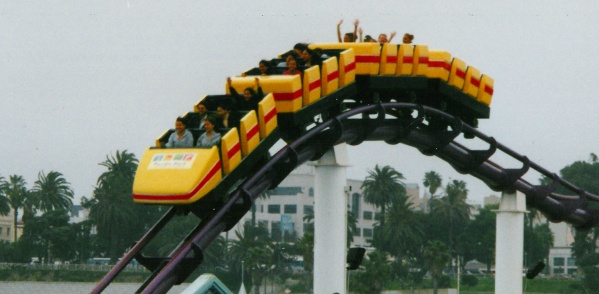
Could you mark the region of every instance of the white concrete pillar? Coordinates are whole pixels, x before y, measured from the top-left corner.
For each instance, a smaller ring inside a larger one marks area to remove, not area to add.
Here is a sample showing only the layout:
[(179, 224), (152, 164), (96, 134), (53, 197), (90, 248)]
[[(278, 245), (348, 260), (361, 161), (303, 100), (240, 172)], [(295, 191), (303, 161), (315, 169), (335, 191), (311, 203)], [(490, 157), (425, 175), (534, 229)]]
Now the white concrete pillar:
[(327, 152), (315, 165), (314, 228), (315, 232), (314, 257), (314, 293), (330, 294), (335, 293), (346, 294), (346, 254), (347, 224), (347, 202), (345, 193), (346, 179), (346, 167), (348, 162), (347, 147), (343, 144), (335, 147)]
[(526, 202), (525, 195), (520, 192), (509, 192), (503, 191), (496, 221), (496, 247), (495, 278), (495, 294), (522, 294), (523, 259), (524, 233), (524, 218), (526, 211)]

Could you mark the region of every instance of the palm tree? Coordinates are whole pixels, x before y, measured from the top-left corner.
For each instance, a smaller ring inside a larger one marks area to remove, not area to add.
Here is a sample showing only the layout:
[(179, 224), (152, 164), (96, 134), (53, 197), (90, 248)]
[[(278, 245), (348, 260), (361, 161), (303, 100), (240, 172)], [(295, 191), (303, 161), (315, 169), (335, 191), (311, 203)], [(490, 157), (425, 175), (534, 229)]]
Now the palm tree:
[(302, 238), (298, 239), (296, 242), (298, 252), (302, 255), (303, 259), (303, 269), (302, 278), (303, 282), (306, 286), (307, 292), (310, 293), (311, 288), (313, 284), (313, 278), (312, 271), (313, 273), (314, 255), (314, 232), (312, 223), (308, 223), (308, 229), (304, 230), (304, 234)]
[(29, 194), (26, 188), (26, 182), (21, 175), (10, 175), (8, 181), (1, 179), (0, 182), (0, 194), (2, 194), (8, 198), (8, 202), (10, 206), (14, 211), (13, 222), (13, 227), (14, 241), (17, 242), (17, 232), (18, 210), (24, 206), (26, 198)]
[(74, 193), (69, 183), (60, 172), (54, 171), (49, 172), (46, 176), (43, 171), (38, 174), (38, 179), (34, 184), (33, 188), (34, 196), (33, 194), (35, 207), (39, 209), (45, 213), (57, 209), (65, 209), (70, 210)]
[[(90, 219), (95, 224), (98, 231), (98, 236), (107, 240), (109, 257), (111, 258), (111, 263), (116, 261), (124, 248), (125, 239), (127, 229), (125, 227), (130, 226), (131, 222), (136, 222), (134, 215), (134, 209), (128, 204), (126, 200), (113, 193), (105, 187), (96, 187), (94, 190), (94, 198), (88, 202), (85, 206), (89, 207), (90, 211), (89, 215)], [(84, 200), (82, 204), (86, 203)]]
[(363, 263), (364, 271), (360, 271), (356, 273), (356, 278), (351, 280), (350, 281), (350, 286), (354, 292), (371, 294), (380, 293), (384, 290), (385, 286), (391, 278), (393, 271), (388, 254), (385, 252), (376, 250), (368, 254), (368, 258), (365, 258)]
[(364, 181), (361, 186), (364, 196), (364, 200), (368, 203), (372, 204), (376, 207), (381, 209), (381, 227), (385, 228), (385, 215), (387, 207), (393, 203), (396, 200), (406, 195), (405, 187), (402, 181), (404, 179), (403, 175), (391, 167), (386, 165), (382, 169), (376, 164), (374, 170), (368, 172), (369, 174)]
[[(535, 222), (541, 220), (542, 216), (541, 212), (535, 208), (529, 208), (529, 212), (525, 214), (524, 222), (525, 232), (530, 233), (534, 232), (535, 224)], [(535, 250), (529, 246), (534, 246), (532, 242), (526, 242), (525, 240), (525, 252), (528, 252), (530, 250)], [(533, 263), (530, 263), (531, 260), (528, 256), (524, 262), (524, 267), (528, 266)], [(528, 239), (526, 238), (526, 233), (525, 235), (525, 239)]]
[[(108, 170), (100, 175), (97, 182), (99, 185), (109, 183), (114, 179), (125, 180), (131, 181), (131, 185), (134, 178), (137, 169), (138, 161), (133, 153), (130, 153), (126, 150), (120, 152), (117, 150), (114, 156), (107, 157), (104, 162), (99, 163), (99, 165), (106, 167)], [(118, 183), (120, 184), (128, 186), (127, 183)]]
[(357, 216), (354, 216), (352, 212), (348, 210), (347, 215), (347, 245), (346, 243), (347, 248), (349, 248), (354, 240), (354, 236), (358, 233), (358, 226), (357, 228), (358, 221)]
[(252, 283), (256, 289), (255, 292), (258, 293), (261, 282), (266, 274), (265, 267), (269, 266), (272, 259), (272, 250), (269, 246), (270, 242), (270, 238), (268, 236), (268, 232), (265, 228), (259, 227), (253, 227), (250, 222), (246, 222), (243, 227), (243, 232), (239, 231), (236, 231), (237, 240), (233, 240), (229, 249), (229, 254), (234, 269), (240, 269), (243, 260), (245, 270), (249, 272), (252, 279)]
[(204, 264), (208, 265), (217, 266), (224, 266), (227, 260), (228, 246), (227, 242), (223, 236), (219, 236), (214, 240), (212, 241), (210, 245), (204, 253), (205, 255), (205, 259)]
[(437, 190), (442, 184), (442, 180), (441, 175), (434, 171), (430, 171), (425, 173), (424, 177), (423, 182), (424, 187), (428, 188), (428, 192), (429, 192), (431, 197), (434, 196), (434, 195)]
[(448, 236), (447, 243), (451, 251), (455, 254), (454, 242), (455, 234), (457, 230), (464, 230), (470, 218), (470, 205), (466, 202), (468, 190), (467, 190), (465, 182), (458, 180), (454, 180), (445, 187), (445, 194), (441, 197), (433, 197), (430, 201), (431, 214), (438, 220), (440, 224), (444, 224), (447, 229)]
[(10, 201), (4, 189), (5, 184), (6, 182), (4, 178), (0, 176), (0, 215), (6, 215), (10, 213)]
[(402, 260), (408, 255), (416, 253), (424, 240), (425, 234), (423, 224), (420, 222), (416, 212), (412, 208), (412, 204), (406, 200), (408, 198), (402, 198), (401, 200), (395, 203), (390, 207), (386, 216), (386, 226), (383, 231), (383, 241), (389, 249), (390, 253), (394, 255), (398, 260)]
[(438, 282), (443, 273), (443, 271), (447, 265), (451, 260), (451, 256), (447, 247), (441, 242), (436, 240), (434, 241), (430, 241), (427, 246), (424, 250), (423, 254), (425, 262), (431, 274), (433, 281), (433, 293), (437, 294), (438, 288)]
[(467, 251), (468, 259), (475, 259), (487, 265), (487, 272), (490, 272), (495, 261), (496, 227), (496, 214), (494, 211), (498, 209), (498, 205), (488, 205), (479, 210), (479, 212), (468, 225), (465, 235), (465, 242), (469, 250)]
[[(194, 214), (190, 213), (185, 215), (180, 215), (172, 219), (160, 232), (144, 250), (145, 253), (149, 255), (168, 256), (173, 250), (199, 223), (199, 219)], [(208, 250), (212, 249), (214, 245), (211, 245)], [(205, 265), (204, 261), (203, 265)]]
[(115, 156), (107, 156), (106, 160), (98, 165), (105, 166), (108, 170), (101, 174), (98, 179), (96, 188), (94, 190), (94, 198), (88, 201), (84, 199), (83, 203), (90, 208), (90, 218), (97, 227), (98, 233), (108, 241), (109, 246), (108, 250), (112, 263), (116, 260), (129, 243), (134, 240), (136, 231), (140, 231), (143, 216), (137, 210), (142, 208), (134, 206), (131, 196), (133, 181), (138, 162), (134, 155), (125, 150), (121, 152), (117, 151)]
[[(251, 222), (252, 226), (256, 226), (256, 205), (255, 200), (251, 208)], [(268, 191), (266, 191), (258, 196), (256, 200), (259, 199), (269, 199), (270, 197), (270, 195)]]

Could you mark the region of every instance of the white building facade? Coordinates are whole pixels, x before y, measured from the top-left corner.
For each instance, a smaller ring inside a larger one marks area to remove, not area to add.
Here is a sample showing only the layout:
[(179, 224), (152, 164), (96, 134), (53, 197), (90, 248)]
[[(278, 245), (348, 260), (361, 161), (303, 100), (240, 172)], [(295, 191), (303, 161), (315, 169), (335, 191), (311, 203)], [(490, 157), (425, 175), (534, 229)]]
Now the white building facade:
[[(312, 165), (307, 164), (299, 167), (281, 182), (278, 187), (268, 192), (269, 196), (255, 201), (256, 208), (255, 217), (257, 225), (267, 228), (274, 241), (293, 242), (298, 238), (302, 237), (308, 222), (303, 220), (307, 214), (313, 217), (314, 201), (314, 184), (315, 180), (314, 169)], [(363, 181), (348, 179), (346, 183), (345, 193), (348, 212), (352, 213), (357, 220), (357, 229), (353, 237), (352, 247), (369, 247), (373, 234), (373, 228), (378, 221), (379, 209), (364, 201), (363, 193), (361, 187)], [(419, 186), (415, 184), (405, 184), (409, 201), (413, 203), (414, 209), (420, 209)], [(244, 223), (252, 220), (252, 213), (250, 210), (236, 226), (234, 230), (241, 230)], [(234, 234), (229, 234), (230, 239)]]
[(574, 228), (570, 225), (564, 222), (559, 223), (550, 223), (549, 225), (554, 237), (554, 245), (550, 250), (548, 260), (546, 264), (548, 265), (548, 273), (553, 276), (575, 276), (577, 272), (576, 260), (571, 251), (574, 240)]
[(15, 229), (14, 224), (14, 210), (11, 209), (8, 215), (2, 216), (0, 216), (0, 241), (9, 242), (14, 242), (14, 233)]

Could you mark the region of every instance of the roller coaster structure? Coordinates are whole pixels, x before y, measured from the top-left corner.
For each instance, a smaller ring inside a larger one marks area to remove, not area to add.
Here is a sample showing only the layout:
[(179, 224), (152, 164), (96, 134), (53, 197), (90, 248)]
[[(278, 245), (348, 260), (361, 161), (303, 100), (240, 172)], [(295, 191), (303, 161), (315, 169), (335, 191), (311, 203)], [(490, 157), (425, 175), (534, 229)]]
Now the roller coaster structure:
[[(381, 49), (376, 45), (377, 58), (358, 57), (357, 53), (366, 50), (361, 44), (312, 44), (330, 51), (338, 63), (338, 87), (306, 104), (306, 94), (299, 108), (289, 110), (288, 105), (281, 107), (277, 104), (278, 126), (255, 147), (254, 151), (246, 154), (237, 167), (224, 176), (206, 195), (187, 203), (172, 202), (173, 206), (129, 251), (97, 285), (91, 293), (100, 293), (133, 258), (153, 272), (140, 287), (137, 293), (166, 293), (173, 285), (183, 282), (202, 261), (205, 250), (220, 233), (231, 229), (248, 211), (257, 197), (269, 189), (273, 189), (298, 166), (308, 161), (315, 161), (337, 144), (357, 145), (365, 141), (382, 141), (391, 145), (401, 143), (418, 149), (424, 155), (438, 157), (447, 162), (459, 172), (479, 178), (495, 191), (520, 191), (526, 195), (527, 206), (539, 209), (552, 222), (566, 221), (578, 228), (591, 228), (599, 222), (599, 213), (587, 206), (588, 202), (599, 201), (599, 197), (586, 192), (531, 161), (473, 127), (478, 119), (489, 118), (490, 97), (482, 102), (466, 91), (463, 82), (459, 85), (452, 84), (451, 77), (460, 76), (466, 80), (466, 67), (461, 60), (441, 54), (448, 62), (440, 65), (447, 73), (446, 77), (427, 76), (431, 71), (418, 72), (418, 67), (425, 63), (429, 65), (434, 63), (423, 59), (421, 52), (411, 60), (405, 58), (405, 47), (387, 44)], [(194, 213), (201, 221), (168, 257), (144, 257), (140, 251), (177, 213)], [(489, 159), (498, 151), (514, 159), (522, 165), (515, 168), (502, 167)], [(550, 185), (534, 185), (522, 179), (531, 169), (553, 180)], [(472, 150), (456, 141), (459, 135), (485, 142), (487, 147), (480, 150)], [(271, 157), (266, 157), (269, 148), (279, 137), (289, 143)], [(412, 68), (409, 74), (402, 73), (400, 62), (410, 63)], [(323, 86), (327, 76), (335, 75), (333, 70), (327, 74), (324, 63), (321, 70)], [(571, 195), (556, 194), (559, 187), (572, 191)], [(305, 74), (302, 89), (312, 88)], [(298, 83), (285, 76), (283, 85)], [(143, 158), (137, 173), (143, 175), (144, 162)], [(243, 85), (247, 78), (238, 78), (239, 85)], [(290, 102), (279, 96), (276, 102)], [(395, 58), (389, 58), (389, 52), (395, 52)], [(355, 78), (347, 75), (355, 69)], [(260, 156), (250, 157), (255, 151)], [(414, 46), (412, 53), (419, 47)]]

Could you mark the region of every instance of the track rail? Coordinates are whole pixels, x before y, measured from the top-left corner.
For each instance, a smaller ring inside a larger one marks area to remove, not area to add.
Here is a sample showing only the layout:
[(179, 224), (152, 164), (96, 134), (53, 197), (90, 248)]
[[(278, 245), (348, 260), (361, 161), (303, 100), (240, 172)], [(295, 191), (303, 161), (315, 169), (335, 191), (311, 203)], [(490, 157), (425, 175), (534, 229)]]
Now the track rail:
[[(283, 148), (228, 196), (228, 201), (208, 215), (203, 215), (201, 222), (161, 265), (156, 266), (153, 275), (139, 288), (138, 293), (166, 293), (174, 285), (181, 282), (201, 263), (204, 249), (222, 232), (230, 229), (240, 220), (260, 194), (275, 187), (298, 166), (308, 161), (316, 160), (334, 145), (345, 143), (355, 146), (365, 141), (383, 141), (389, 144), (405, 144), (416, 148), (428, 156), (437, 156), (452, 165), (458, 172), (479, 178), (495, 191), (520, 191), (525, 194), (528, 206), (539, 209), (552, 222), (566, 221), (578, 228), (591, 228), (599, 222), (599, 211), (588, 207), (588, 202), (599, 202), (599, 196), (586, 192), (495, 140), (464, 123), (460, 119), (436, 109), (410, 103), (381, 103), (367, 106), (358, 106), (313, 127), (303, 135)], [(471, 150), (454, 140), (462, 133), (481, 140), (489, 146), (482, 150)], [(520, 168), (504, 168), (489, 159), (499, 151), (521, 163)], [(522, 179), (531, 169), (553, 180), (550, 185), (534, 185)], [(100, 293), (122, 267), (119, 263), (91, 293)], [(122, 261), (131, 260), (154, 233), (148, 232)], [(556, 192), (561, 187), (573, 195), (563, 195)], [(160, 222), (154, 227), (160, 229)], [(170, 218), (169, 212), (164, 218)]]

